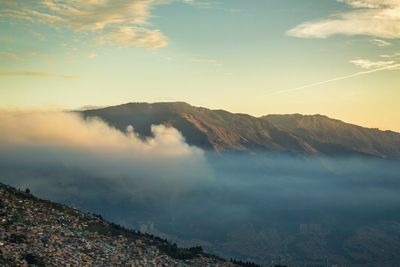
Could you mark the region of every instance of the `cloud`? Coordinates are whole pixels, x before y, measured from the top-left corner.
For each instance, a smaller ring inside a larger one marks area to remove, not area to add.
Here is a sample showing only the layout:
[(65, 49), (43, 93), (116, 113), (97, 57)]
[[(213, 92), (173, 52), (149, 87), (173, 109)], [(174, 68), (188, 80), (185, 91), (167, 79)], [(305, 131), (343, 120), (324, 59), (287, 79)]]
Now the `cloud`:
[(338, 34), (349, 35), (365, 35), (388, 39), (393, 39), (400, 38), (400, 2), (397, 0), (337, 0), (340, 2), (344, 3), (349, 6), (351, 10), (330, 16), (329, 18), (305, 22), (295, 27), (287, 32), (288, 35), (303, 38), (326, 38), (330, 36)]
[(53, 77), (67, 79), (78, 79), (79, 77), (80, 76), (62, 74), (60, 73), (43, 72), (27, 71), (14, 71), (0, 70), (0, 77), (11, 76), (31, 77)]
[(397, 62), (393, 61), (373, 61), (366, 59), (354, 59), (356, 60), (352, 60), (349, 62), (364, 69), (369, 69), (384, 68), (388, 67), (390, 70), (390, 66), (391, 67), (395, 68), (398, 67), (398, 64), (394, 64)]
[(379, 39), (374, 39), (370, 41), (372, 41), (372, 43), (373, 43), (380, 47), (387, 47), (392, 45), (392, 43)]
[(212, 65), (216, 67), (220, 67), (223, 65), (216, 60), (217, 59), (203, 58), (193, 58), (188, 61), (190, 62), (196, 63), (207, 64)]
[(164, 47), (168, 44), (167, 38), (158, 30), (150, 30), (145, 28), (137, 27), (121, 27), (108, 30), (103, 34), (96, 39), (101, 44), (108, 44), (112, 45), (115, 44), (121, 47), (127, 48), (134, 47), (145, 47), (152, 49), (156, 49)]
[(380, 55), (381, 58), (396, 58), (400, 57), (400, 53), (393, 53), (395, 54), (391, 54), (387, 55), (389, 54)]
[[(400, 1), (396, 0), (336, 0), (347, 5), (351, 8), (347, 11), (332, 15), (328, 18), (305, 22), (287, 31), (287, 35), (302, 38), (326, 38), (331, 36), (340, 34), (345, 35), (364, 35), (376, 37), (370, 41), (381, 47), (391, 46), (393, 43), (378, 38), (389, 39), (393, 39), (400, 38)], [(396, 70), (400, 69), (400, 63), (396, 61), (373, 61), (366, 59), (354, 59), (349, 62), (366, 70), (346, 75), (341, 76), (289, 89), (282, 90), (272, 93), (277, 94), (297, 91), (338, 81), (344, 80), (377, 72), (389, 70)], [(392, 58), (392, 55), (381, 55), (382, 58)]]
[[(216, 178), (210, 182), (182, 188), (182, 184), (207, 177), (208, 173), (201, 172), (201, 158), (190, 152), (187, 156), (200, 166), (195, 166), (182, 161), (182, 157), (161, 156), (155, 151), (148, 153), (141, 149), (127, 149), (127, 161), (117, 157), (125, 154), (109, 152), (102, 140), (112, 144), (111, 148), (127, 139), (122, 135), (121, 140), (111, 131), (116, 141), (107, 141), (109, 132), (92, 133), (84, 140), (94, 137), (102, 149), (92, 155), (87, 148), (78, 149), (65, 145), (75, 143), (63, 138), (56, 142), (45, 136), (51, 123), (63, 130), (67, 128), (61, 119), (71, 120), (56, 116), (54, 122), (48, 118), (43, 121), (35, 116), (29, 118), (26, 130), (32, 130), (33, 121), (36, 129), (42, 123), (44, 133), (32, 136), (30, 143), (39, 140), (51, 148), (46, 151), (42, 143), (37, 144), (42, 150), (34, 150), (25, 145), (20, 153), (15, 145), (12, 152), (0, 149), (0, 180), (22, 189), (30, 188), (33, 193), (44, 198), (72, 205), (89, 212), (97, 213), (114, 222), (139, 230), (161, 236), (185, 246), (201, 245), (208, 251), (220, 254), (228, 258), (235, 255), (269, 266), (272, 261), (279, 261), (284, 253), (294, 259), (310, 260), (310, 266), (317, 259), (323, 259), (328, 251), (331, 258), (339, 258), (352, 252), (357, 253), (360, 247), (377, 247), (376, 239), (369, 240), (361, 239), (354, 250), (343, 250), (343, 245), (362, 227), (366, 225), (382, 234), (378, 246), (394, 247), (392, 255), (397, 255), (399, 241), (393, 242), (386, 237), (399, 228), (385, 227), (389, 221), (399, 221), (400, 189), (399, 173), (400, 165), (396, 162), (354, 157), (337, 158), (305, 157), (259, 153), (255, 155), (231, 153), (217, 154), (207, 153), (208, 162)], [(81, 136), (88, 132), (96, 132), (90, 122), (80, 121), (78, 128), (73, 119), (74, 131), (57, 134), (62, 136), (77, 135), (76, 130), (83, 127)], [(26, 120), (17, 118), (6, 127), (19, 127), (23, 132)], [(178, 194), (174, 197), (167, 197), (174, 188), (179, 188), (181, 193), (192, 187), (187, 193)], [(302, 247), (306, 243), (308, 248), (306, 256), (302, 251), (287, 249), (293, 247)], [(354, 263), (353, 258), (346, 258), (342, 265)], [(372, 252), (368, 262), (378, 259)], [(335, 247), (329, 243), (335, 233)], [(310, 231), (301, 231), (302, 226), (308, 226)], [(9, 163), (15, 160), (15, 166)]]
[(160, 125), (151, 127), (153, 137), (144, 139), (140, 138), (136, 135), (132, 126), (128, 127), (125, 133), (111, 127), (99, 119), (84, 119), (75, 113), (33, 110), (35, 111), (0, 111), (0, 123), (2, 127), (0, 134), (0, 165), (4, 175), (5, 170), (9, 171), (8, 175), (17, 178), (28, 172), (34, 184), (34, 189), (41, 190), (47, 187), (49, 191), (64, 190), (59, 184), (68, 184), (76, 190), (82, 190), (78, 185), (85, 182), (95, 184), (107, 184), (106, 188), (112, 188), (132, 197), (153, 197), (158, 198), (164, 195), (169, 196), (182, 193), (189, 188), (207, 180), (210, 175), (207, 169), (203, 153), (200, 149), (187, 145), (183, 137), (176, 129)]
[(46, 39), (46, 37), (41, 33), (36, 31), (32, 31), (32, 35), (38, 40), (41, 41), (45, 41)]
[(231, 13), (240, 13), (241, 11), (240, 9), (234, 8), (227, 8), (221, 7), (221, 2), (217, 1), (197, 0), (182, 0), (180, 1), (186, 4), (190, 4), (197, 7), (201, 9), (209, 9), (218, 10)]
[(22, 60), (20, 56), (14, 53), (6, 52), (0, 52), (0, 59), (5, 59), (17, 61), (21, 61)]
[[(176, 241), (187, 241), (186, 246), (201, 245), (208, 251), (223, 254), (226, 258), (233, 254), (268, 265), (284, 254), (288, 255), (288, 248), (308, 244), (312, 262), (317, 258), (323, 258), (327, 251), (336, 257), (343, 255), (343, 244), (365, 225), (371, 225), (381, 231), (380, 222), (399, 221), (400, 183), (398, 176), (400, 165), (396, 162), (360, 157), (333, 158), (315, 157), (297, 157), (279, 154), (247, 153), (204, 154), (201, 150), (187, 145), (182, 136), (177, 130), (163, 126), (152, 126), (153, 137), (144, 139), (137, 136), (131, 126), (125, 133), (118, 131), (97, 119), (85, 120), (75, 113), (52, 111), (24, 110), (20, 111), (0, 111), (0, 181), (22, 189), (29, 188), (37, 196), (78, 207), (83, 210), (100, 214), (111, 221), (143, 231), (150, 231), (158, 236), (164, 234)], [(292, 250), (289, 256), (293, 258), (308, 259), (302, 251)], [(333, 249), (329, 242), (333, 232), (338, 238)], [(298, 231), (308, 224), (311, 232)], [(364, 239), (360, 245), (371, 246)], [(398, 241), (388, 246), (398, 247)], [(388, 234), (394, 230), (389, 227)]]
[[(299, 91), (327, 84), (344, 80), (350, 79), (361, 76), (378, 72), (390, 70), (400, 70), (400, 63), (387, 64), (387, 62), (375, 62), (367, 60), (358, 59), (351, 61), (351, 63), (368, 70), (356, 72), (351, 74), (340, 76), (326, 80), (308, 84), (301, 86), (288, 89), (281, 90), (273, 92), (269, 95), (274, 95), (293, 92)], [(381, 67), (377, 66), (381, 65)]]
[(90, 52), (87, 56), (88, 59), (93, 59), (97, 58), (97, 53), (93, 51), (94, 52)]
[[(175, 2), (192, 3), (192, 1), (169, 0), (91, 0), (87, 1), (67, 0), (51, 0), (35, 1), (31, 0), (27, 1), (17, 0), (19, 1), (0, 1), (0, 18), (9, 18), (17, 20), (23, 20), (35, 23), (50, 25), (57, 28), (68, 28), (79, 33), (89, 33), (97, 36), (101, 40), (106, 39), (105, 45), (111, 43), (125, 47), (144, 47), (154, 49), (160, 48), (166, 46), (167, 42), (167, 38), (158, 30), (150, 29), (151, 10), (155, 6)], [(116, 42), (112, 42), (111, 37), (117, 37)]]
[(390, 6), (398, 4), (398, 1), (396, 0), (338, 0), (338, 2), (346, 3), (347, 4), (354, 7), (359, 8), (379, 8), (390, 7)]

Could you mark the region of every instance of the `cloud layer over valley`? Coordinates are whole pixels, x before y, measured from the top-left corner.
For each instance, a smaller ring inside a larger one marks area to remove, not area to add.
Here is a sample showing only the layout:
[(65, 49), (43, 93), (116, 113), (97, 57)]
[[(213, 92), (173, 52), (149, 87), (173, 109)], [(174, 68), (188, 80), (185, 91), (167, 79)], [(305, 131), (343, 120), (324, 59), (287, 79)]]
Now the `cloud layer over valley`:
[[(396, 254), (400, 241), (396, 235), (400, 226), (399, 162), (361, 157), (329, 158), (325, 157), (295, 157), (281, 154), (211, 153), (189, 146), (177, 130), (163, 126), (152, 126), (153, 137), (144, 139), (136, 135), (132, 126), (123, 133), (96, 119), (85, 120), (75, 113), (69, 112), (34, 111), (1, 111), (0, 116), (0, 181), (22, 189), (29, 188), (35, 195), (75, 206), (88, 211), (102, 214), (106, 218), (123, 225), (162, 236), (187, 246), (202, 245), (206, 250), (225, 256), (252, 260), (267, 265), (284, 259), (284, 264), (320, 264), (327, 254), (332, 264), (398, 262), (400, 258)], [(377, 256), (376, 247), (385, 249), (386, 254)]]
[(0, 123), (2, 127), (0, 134), (0, 153), (1, 177), (15, 182), (22, 177), (30, 181), (29, 186), (36, 191), (43, 192), (53, 186), (50, 192), (56, 188), (66, 192), (75, 190), (85, 192), (94, 188), (80, 187), (81, 179), (86, 179), (85, 183), (95, 185), (101, 183), (110, 185), (107, 190), (116, 190), (113, 195), (123, 190), (125, 194), (137, 197), (166, 195), (171, 196), (185, 192), (188, 188), (205, 181), (210, 175), (205, 163), (203, 152), (197, 148), (188, 146), (182, 136), (177, 130), (160, 125), (152, 127), (153, 138), (141, 139), (135, 133), (133, 127), (128, 127), (127, 132), (123, 133), (96, 119), (85, 120), (74, 113), (46, 111), (21, 111), (15, 112), (1, 111), (0, 116)]

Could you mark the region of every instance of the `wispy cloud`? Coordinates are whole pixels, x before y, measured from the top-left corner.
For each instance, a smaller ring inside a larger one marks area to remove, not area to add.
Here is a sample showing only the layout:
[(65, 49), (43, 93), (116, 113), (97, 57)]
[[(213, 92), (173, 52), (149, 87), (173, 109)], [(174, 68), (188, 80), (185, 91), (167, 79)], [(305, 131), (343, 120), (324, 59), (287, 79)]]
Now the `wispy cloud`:
[(370, 41), (380, 47), (387, 47), (392, 45), (393, 44), (389, 42), (384, 40), (378, 39), (374, 39)]
[(381, 58), (396, 58), (400, 57), (400, 53), (395, 53), (393, 54), (388, 54), (380, 55)]
[(93, 59), (97, 58), (97, 53), (93, 51), (94, 52), (90, 52), (87, 56), (88, 59)]
[(344, 3), (351, 8), (349, 11), (333, 15), (328, 18), (305, 22), (295, 27), (287, 32), (287, 35), (304, 38), (325, 38), (336, 34), (353, 35), (365, 35), (390, 39), (400, 38), (400, 1), (396, 0), (338, 0), (336, 1)]
[(188, 60), (190, 61), (189, 62), (205, 64), (208, 64), (216, 67), (220, 67), (223, 65), (215, 59), (209, 58), (192, 58)]
[[(317, 82), (301, 86), (288, 89), (280, 90), (272, 93), (269, 95), (274, 95), (293, 92), (299, 91), (331, 83), (349, 79), (365, 75), (383, 71), (392, 70), (400, 70), (400, 63), (384, 64), (379, 63), (366, 60), (365, 59), (363, 63), (360, 59), (357, 63), (352, 62), (352, 63), (361, 67), (368, 70), (356, 72), (351, 74), (337, 77), (330, 79)], [(380, 65), (384, 65), (380, 67), (376, 67)], [(376, 68), (372, 68), (373, 65)]]
[(41, 41), (45, 41), (46, 39), (46, 37), (41, 33), (36, 31), (32, 31), (32, 35), (38, 40)]
[(150, 23), (152, 8), (157, 5), (168, 4), (173, 2), (194, 3), (198, 2), (183, 0), (123, 0), (114, 1), (102, 0), (75, 1), (65, 0), (53, 0), (31, 1), (16, 0), (14, 1), (0, 1), (0, 18), (6, 18), (18, 20), (23, 20), (35, 23), (50, 25), (57, 28), (69, 28), (76, 32), (93, 34), (105, 44), (111, 44), (120, 45), (124, 47), (144, 47), (154, 49), (160, 48), (167, 45), (167, 38), (158, 30), (150, 29)]
[[(287, 35), (302, 38), (326, 38), (337, 34), (348, 35), (363, 35), (377, 37), (370, 41), (380, 47), (387, 47), (393, 44), (386, 39), (395, 39), (400, 38), (400, 0), (335, 0), (347, 5), (349, 10), (341, 13), (333, 14), (327, 18), (310, 21), (305, 22), (287, 31)], [(365, 70), (359, 71), (351, 74), (337, 77), (289, 89), (281, 90), (271, 94), (278, 94), (292, 92), (327, 84), (373, 73), (390, 70), (400, 70), (400, 64), (397, 60), (379, 61), (358, 58), (349, 62)], [(380, 55), (381, 58), (393, 58), (396, 56), (390, 55)]]
[(141, 27), (119, 27), (104, 31), (105, 32), (96, 39), (101, 44), (117, 45), (121, 47), (127, 48), (134, 47), (142, 47), (146, 48), (155, 49), (161, 48), (166, 46), (168, 42), (167, 37), (159, 30), (152, 30)]
[(394, 61), (373, 61), (366, 59), (354, 59), (349, 62), (355, 65), (364, 69), (372, 69), (388, 67), (395, 65), (396, 62)]
[(0, 59), (11, 60), (17, 61), (21, 61), (23, 59), (20, 56), (15, 53), (7, 52), (0, 52)]
[(29, 71), (14, 71), (0, 70), (0, 77), (12, 76), (29, 77), (52, 77), (66, 79), (78, 79), (79, 77), (80, 76), (62, 74), (60, 73), (43, 72)]
[(204, 9), (210, 9), (223, 11), (231, 13), (240, 13), (241, 11), (240, 9), (234, 8), (225, 8), (221, 6), (221, 2), (217, 1), (197, 0), (183, 0), (181, 1), (187, 4), (190, 4), (199, 8)]

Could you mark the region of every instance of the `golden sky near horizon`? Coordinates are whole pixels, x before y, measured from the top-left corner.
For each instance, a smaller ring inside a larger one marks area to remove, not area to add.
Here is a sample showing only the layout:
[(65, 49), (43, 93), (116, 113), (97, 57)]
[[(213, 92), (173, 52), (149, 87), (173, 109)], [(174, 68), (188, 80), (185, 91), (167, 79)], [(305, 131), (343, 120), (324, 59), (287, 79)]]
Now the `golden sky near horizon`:
[(228, 1), (198, 0), (120, 0), (116, 3), (108, 0), (74, 1), (60, 0), (4, 1), (0, 2), (0, 108), (15, 109), (53, 107), (72, 109), (87, 105), (104, 106), (133, 102), (185, 101), (193, 105), (251, 114), (257, 116), (274, 113), (322, 114), (348, 122), (368, 127), (400, 131), (400, 2), (396, 0), (286, 0), (254, 1), (232, 0)]

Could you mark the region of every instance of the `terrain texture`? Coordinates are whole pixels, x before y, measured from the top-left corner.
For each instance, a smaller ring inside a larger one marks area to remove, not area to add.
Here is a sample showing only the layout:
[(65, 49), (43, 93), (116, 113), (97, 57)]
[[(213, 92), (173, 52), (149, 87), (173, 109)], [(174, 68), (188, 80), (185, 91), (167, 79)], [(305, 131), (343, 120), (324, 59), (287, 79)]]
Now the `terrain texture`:
[[(233, 266), (240, 266), (203, 252), (201, 247), (195, 247), (186, 249), (178, 248), (175, 244), (171, 244), (164, 240), (150, 235), (128, 230), (120, 226), (103, 220), (101, 216), (85, 213), (69, 207), (33, 197), (29, 192), (23, 192), (0, 183), (0, 266)], [(242, 266), (255, 266), (251, 264), (242, 264)]]
[(236, 114), (221, 110), (212, 110), (205, 108), (195, 107), (183, 102), (173, 102), (169, 103), (130, 103), (106, 108), (87, 110), (82, 112), (85, 117), (98, 117), (124, 132), (130, 124), (143, 137), (151, 135), (151, 125), (163, 124), (177, 128), (183, 135), (188, 143), (207, 150), (222, 151), (246, 151), (255, 152), (259, 151), (280, 152), (308, 155), (321, 155), (336, 156), (359, 155), (391, 159), (400, 159), (400, 134), (392, 131), (384, 131), (362, 127), (350, 124), (321, 115), (269, 115), (261, 117), (255, 117), (245, 114)]

